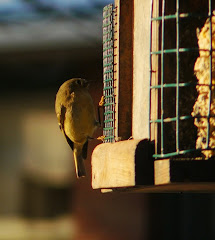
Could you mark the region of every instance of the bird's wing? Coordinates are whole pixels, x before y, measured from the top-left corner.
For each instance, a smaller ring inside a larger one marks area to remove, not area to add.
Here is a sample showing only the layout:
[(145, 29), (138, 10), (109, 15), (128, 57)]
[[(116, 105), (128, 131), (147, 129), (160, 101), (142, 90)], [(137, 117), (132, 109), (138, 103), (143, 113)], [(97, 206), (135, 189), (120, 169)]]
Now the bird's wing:
[(85, 160), (87, 158), (87, 154), (88, 144), (88, 139), (83, 146), (82, 151), (82, 156)]
[(68, 136), (67, 138), (67, 134), (66, 136), (65, 131), (63, 131), (65, 137), (67, 141), (67, 142), (73, 151), (74, 147), (74, 145), (73, 141), (70, 140)]
[(62, 104), (60, 105), (60, 109), (58, 108), (56, 108), (57, 117), (58, 121), (58, 123), (60, 130), (63, 130), (64, 128), (65, 115), (66, 111), (66, 107)]
[(66, 108), (64, 105), (61, 105), (60, 114), (57, 115), (59, 125), (60, 129), (63, 133), (67, 141), (67, 142), (73, 151), (74, 148), (74, 144), (73, 141), (71, 141), (69, 137), (66, 135), (64, 125), (65, 120)]

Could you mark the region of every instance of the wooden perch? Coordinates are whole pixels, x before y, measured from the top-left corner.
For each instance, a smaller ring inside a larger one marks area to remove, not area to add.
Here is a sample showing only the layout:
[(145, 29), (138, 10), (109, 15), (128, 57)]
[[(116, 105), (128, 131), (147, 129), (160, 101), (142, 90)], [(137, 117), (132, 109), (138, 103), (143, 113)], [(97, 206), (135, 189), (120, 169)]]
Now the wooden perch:
[(94, 150), (92, 156), (92, 185), (93, 189), (106, 189), (128, 187), (133, 187), (139, 185), (153, 185), (154, 178), (153, 169), (152, 149), (152, 144), (146, 139), (142, 140), (129, 140), (112, 143), (106, 143), (98, 145)]

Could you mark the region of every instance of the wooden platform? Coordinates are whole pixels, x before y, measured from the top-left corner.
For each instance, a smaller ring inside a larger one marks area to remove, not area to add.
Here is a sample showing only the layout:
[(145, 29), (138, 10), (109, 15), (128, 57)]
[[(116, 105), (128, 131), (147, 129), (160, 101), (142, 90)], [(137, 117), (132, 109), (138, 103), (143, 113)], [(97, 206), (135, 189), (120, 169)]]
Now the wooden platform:
[(207, 182), (203, 183), (201, 182), (197, 182), (195, 183), (173, 183), (161, 185), (143, 186), (139, 186), (128, 188), (123, 188), (105, 189), (101, 189), (101, 192), (104, 193), (115, 192), (122, 193), (124, 192), (129, 193), (181, 193), (185, 192), (194, 193), (215, 193), (215, 183)]
[(152, 156), (153, 154), (153, 143), (152, 143), (146, 139), (142, 140), (130, 140), (98, 145), (95, 149), (92, 155), (92, 187), (95, 189), (101, 189), (102, 192), (110, 192), (114, 191), (119, 192), (143, 192), (147, 193), (170, 192), (215, 192), (215, 159), (206, 160), (200, 159), (196, 160), (187, 158), (154, 160)]

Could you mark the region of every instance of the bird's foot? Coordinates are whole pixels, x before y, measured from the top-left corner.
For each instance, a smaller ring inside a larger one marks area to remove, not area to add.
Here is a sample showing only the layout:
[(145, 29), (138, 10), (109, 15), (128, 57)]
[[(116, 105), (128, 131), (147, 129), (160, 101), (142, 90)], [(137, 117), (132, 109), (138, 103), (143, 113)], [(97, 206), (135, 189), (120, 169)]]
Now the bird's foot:
[(100, 100), (98, 105), (100, 106), (98, 107), (103, 107), (105, 102), (104, 100), (104, 96), (102, 96)]
[(105, 138), (105, 136), (103, 135), (101, 136), (100, 136), (95, 139), (100, 140), (103, 142)]

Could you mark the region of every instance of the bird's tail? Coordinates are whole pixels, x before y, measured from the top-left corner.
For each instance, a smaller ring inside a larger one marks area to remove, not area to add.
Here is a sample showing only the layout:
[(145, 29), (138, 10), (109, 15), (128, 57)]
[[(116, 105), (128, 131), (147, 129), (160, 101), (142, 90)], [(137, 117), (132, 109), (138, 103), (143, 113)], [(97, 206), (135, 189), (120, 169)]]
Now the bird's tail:
[(82, 156), (82, 146), (74, 146), (74, 157), (76, 172), (76, 174), (78, 178), (83, 177), (87, 176), (86, 175), (86, 172), (85, 167), (84, 160)]

